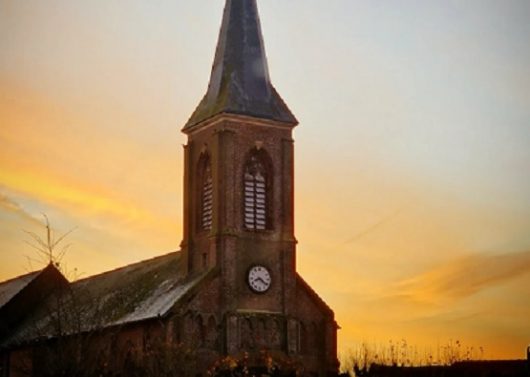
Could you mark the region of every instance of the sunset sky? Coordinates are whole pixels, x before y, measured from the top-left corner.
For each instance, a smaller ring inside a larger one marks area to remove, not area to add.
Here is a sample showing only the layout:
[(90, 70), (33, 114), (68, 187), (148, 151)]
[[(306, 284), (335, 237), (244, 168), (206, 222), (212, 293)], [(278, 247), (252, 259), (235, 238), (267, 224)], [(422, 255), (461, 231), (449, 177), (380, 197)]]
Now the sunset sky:
[[(430, 349), (458, 339), (466, 346), (483, 347), (488, 358), (523, 358), (530, 339), (530, 5), (527, 0), (398, 0), (258, 0), (272, 81), (301, 124), (296, 130), (296, 232), (298, 240), (298, 270), (335, 311), (340, 326), (339, 345), (342, 352), (360, 343), (385, 344), (392, 338)], [(47, 214), (58, 234), (76, 228), (67, 241), (73, 245), (62, 263), (72, 275), (87, 276), (178, 249), (181, 240), (184, 125), (206, 90), (224, 4), (223, 0), (23, 0), (0, 0), (0, 281), (43, 267), (26, 259), (36, 257), (23, 230), (42, 233), (42, 212)]]

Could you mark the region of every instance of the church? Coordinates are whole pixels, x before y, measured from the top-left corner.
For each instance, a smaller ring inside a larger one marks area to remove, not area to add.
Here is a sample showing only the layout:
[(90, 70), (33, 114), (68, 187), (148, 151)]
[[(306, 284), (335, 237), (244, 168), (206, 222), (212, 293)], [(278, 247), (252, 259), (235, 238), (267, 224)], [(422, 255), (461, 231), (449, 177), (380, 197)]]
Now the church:
[[(294, 232), (294, 152), (293, 129), (299, 123), (271, 83), (256, 0), (226, 0), (218, 42), (207, 92), (181, 131), (188, 136), (184, 150), (184, 217), (183, 240), (178, 251), (70, 283), (53, 263), (41, 270), (0, 283), (0, 377), (47, 376), (43, 370), (56, 364), (81, 364), (88, 359), (90, 366), (82, 365), (86, 376), (92, 367), (94, 375), (135, 375), (123, 371), (124, 365), (152, 364), (167, 371), (188, 368), (193, 377), (222, 369), (225, 362), (234, 367), (290, 369), (304, 375), (321, 376), (337, 373), (337, 324), (332, 310), (296, 271), (296, 240)], [(156, 353), (162, 344), (164, 353)]]

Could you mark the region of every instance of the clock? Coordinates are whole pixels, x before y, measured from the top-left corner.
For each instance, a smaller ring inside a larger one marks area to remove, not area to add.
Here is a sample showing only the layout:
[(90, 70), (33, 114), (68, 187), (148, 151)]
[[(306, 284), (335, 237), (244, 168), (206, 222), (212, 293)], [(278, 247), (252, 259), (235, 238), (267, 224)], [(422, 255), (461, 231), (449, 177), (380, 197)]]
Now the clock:
[(259, 265), (257, 265), (250, 268), (248, 274), (248, 278), (247, 276), (249, 286), (254, 292), (259, 293), (263, 293), (267, 291), (270, 287), (271, 283), (271, 277), (270, 273), (267, 268)]

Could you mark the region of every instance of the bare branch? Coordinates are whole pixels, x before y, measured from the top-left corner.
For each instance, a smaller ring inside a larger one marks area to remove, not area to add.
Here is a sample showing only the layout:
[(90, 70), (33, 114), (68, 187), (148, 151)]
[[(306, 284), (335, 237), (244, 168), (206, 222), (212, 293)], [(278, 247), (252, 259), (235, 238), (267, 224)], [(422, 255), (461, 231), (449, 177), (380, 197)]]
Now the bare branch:
[(47, 251), (42, 249), (35, 245), (30, 242), (26, 241), (24, 241), (25, 243), (35, 249), (38, 253), (39, 254), (43, 257), (48, 258), (48, 253)]
[(63, 242), (65, 238), (73, 232), (77, 228), (74, 228), (63, 234), (57, 238), (54, 237), (54, 233), (47, 215), (43, 213), (45, 232), (45, 239), (34, 232), (23, 230), (31, 239), (30, 241), (26, 241), (24, 242), (37, 251), (38, 256), (44, 260), (40, 262), (43, 262), (47, 264), (52, 263), (58, 267), (59, 267), (62, 260), (70, 248), (71, 244), (66, 245), (60, 249), (60, 251), (57, 250), (58, 246)]
[(47, 250), (48, 250), (48, 245), (43, 241), (41, 237), (39, 237), (36, 233), (24, 230), (24, 232), (33, 238), (33, 240), (39, 244), (42, 249)]
[(68, 244), (67, 246), (66, 244), (56, 256), (55, 259), (58, 263), (60, 263), (65, 255), (68, 251), (72, 244)]
[(54, 242), (53, 242), (51, 246), (54, 247), (56, 247), (63, 239), (69, 235), (78, 228), (73, 228), (61, 236)]

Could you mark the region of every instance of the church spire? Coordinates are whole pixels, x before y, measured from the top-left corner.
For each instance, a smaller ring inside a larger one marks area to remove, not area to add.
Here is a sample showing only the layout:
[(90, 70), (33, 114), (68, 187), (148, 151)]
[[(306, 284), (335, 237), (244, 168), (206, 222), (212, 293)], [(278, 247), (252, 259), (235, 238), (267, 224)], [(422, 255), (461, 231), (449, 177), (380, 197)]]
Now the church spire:
[(182, 130), (186, 130), (207, 119), (221, 113), (240, 114), (269, 119), (290, 124), (297, 124), (298, 122), (271, 83), (268, 70), (268, 66), (257, 7), (256, 0), (226, 0), (223, 18), (217, 48), (207, 92)]

